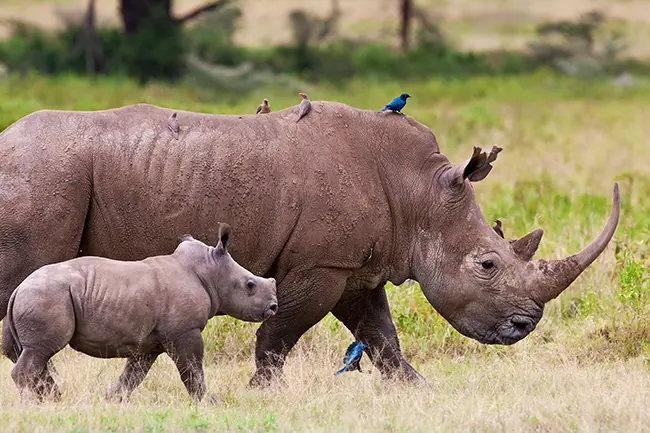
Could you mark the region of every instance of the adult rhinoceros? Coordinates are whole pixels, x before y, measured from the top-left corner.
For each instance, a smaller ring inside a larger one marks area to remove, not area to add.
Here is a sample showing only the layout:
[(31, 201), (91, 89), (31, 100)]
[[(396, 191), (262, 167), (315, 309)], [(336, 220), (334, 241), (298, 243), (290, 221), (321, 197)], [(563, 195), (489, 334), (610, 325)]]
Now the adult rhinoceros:
[(361, 341), (367, 344), (373, 362), (383, 375), (416, 379), (421, 376), (403, 359), (384, 290), (387, 280), (399, 284), (410, 278), (418, 281), (431, 305), (461, 333), (487, 344), (513, 344), (532, 331), (542, 316), (544, 304), (561, 293), (603, 251), (616, 229), (619, 215), (619, 194), (615, 185), (612, 212), (601, 234), (580, 253), (558, 261), (532, 261), (543, 232), (539, 229), (511, 243), (496, 234), (481, 213), (470, 182), (484, 179), (498, 150), (488, 155), (477, 149), (468, 161), (455, 166), (440, 152), (434, 133), (408, 116), (360, 110), (339, 103), (313, 102), (312, 112), (296, 124), (297, 106), (263, 116), (226, 116), (179, 111), (180, 133), (177, 141), (166, 128), (171, 110), (145, 104), (94, 112), (38, 111), (19, 120), (0, 134), (0, 317), (4, 317), (10, 293), (30, 272), (43, 265), (76, 257), (80, 253), (124, 260), (136, 260), (173, 251), (180, 235), (189, 231), (205, 242), (216, 243), (219, 220), (230, 223), (238, 236), (230, 251), (236, 260), (256, 274), (277, 279), (278, 313), (257, 330), (256, 354), (257, 370), (250, 382), (263, 383), (281, 369), (286, 355), (304, 333), (331, 311)]

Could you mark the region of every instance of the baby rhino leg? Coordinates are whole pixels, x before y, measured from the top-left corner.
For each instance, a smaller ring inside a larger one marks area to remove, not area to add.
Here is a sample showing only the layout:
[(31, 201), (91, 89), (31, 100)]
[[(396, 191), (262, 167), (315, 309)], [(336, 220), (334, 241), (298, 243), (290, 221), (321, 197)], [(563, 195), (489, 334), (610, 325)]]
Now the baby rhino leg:
[(185, 386), (192, 398), (199, 401), (204, 397), (206, 390), (203, 368), (203, 360), (204, 346), (200, 330), (194, 329), (182, 335), (170, 342), (167, 352), (175, 363)]
[(138, 387), (145, 377), (159, 355), (157, 354), (144, 354), (134, 355), (128, 358), (124, 369), (117, 382), (107, 391), (106, 396), (108, 400), (119, 402), (129, 398), (134, 389)]
[(60, 393), (50, 371), (51, 358), (68, 344), (74, 333), (75, 325), (74, 311), (68, 290), (43, 284), (36, 286), (23, 286), (19, 288), (13, 303), (11, 315), (17, 338), (22, 348), (21, 352), (11, 373), (13, 380), (21, 391), (28, 389), (37, 395), (41, 401), (44, 397), (60, 398)]
[(47, 366), (50, 356), (44, 355), (38, 351), (30, 348), (23, 350), (18, 360), (11, 373), (12, 378), (24, 397), (24, 391), (28, 390), (35, 394), (40, 402), (45, 398), (50, 398), (56, 400), (60, 399), (60, 392)]

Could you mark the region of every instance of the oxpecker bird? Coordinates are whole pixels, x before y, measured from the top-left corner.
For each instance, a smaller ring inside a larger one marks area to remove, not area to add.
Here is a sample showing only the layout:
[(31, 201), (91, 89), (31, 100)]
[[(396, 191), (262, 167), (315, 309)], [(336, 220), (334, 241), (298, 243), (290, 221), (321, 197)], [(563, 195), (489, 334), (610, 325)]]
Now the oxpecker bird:
[(353, 341), (348, 347), (345, 354), (344, 359), (344, 367), (337, 371), (334, 375), (338, 375), (344, 372), (349, 371), (353, 371), (357, 370), (361, 373), (360, 363), (363, 353), (363, 349), (368, 346), (357, 341)]
[(403, 93), (392, 100), (381, 109), (381, 111), (385, 111), (390, 110), (394, 112), (400, 112), (404, 108), (406, 104), (407, 98), (412, 96), (407, 93)]
[(256, 114), (267, 114), (271, 112), (270, 105), (268, 99), (264, 98), (262, 104), (258, 105), (257, 109)]
[(493, 228), (494, 230), (500, 237), (505, 238), (502, 229), (502, 222), (498, 219), (496, 220), (495, 221), (495, 225)]
[(179, 125), (178, 116), (177, 112), (173, 112), (169, 118), (168, 119), (168, 128), (171, 132), (173, 137), (177, 140), (179, 139), (180, 126)]
[(299, 105), (299, 110), (298, 117), (296, 121), (296, 124), (303, 117), (307, 115), (310, 112), (311, 108), (311, 103), (307, 94), (305, 93), (299, 93), (299, 94), (302, 98), (302, 99)]

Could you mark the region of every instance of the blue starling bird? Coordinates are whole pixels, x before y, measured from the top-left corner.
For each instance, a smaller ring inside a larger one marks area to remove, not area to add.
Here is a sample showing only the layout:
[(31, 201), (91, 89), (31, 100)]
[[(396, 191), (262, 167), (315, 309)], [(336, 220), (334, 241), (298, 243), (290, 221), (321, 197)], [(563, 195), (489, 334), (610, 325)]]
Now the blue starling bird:
[(344, 367), (337, 371), (334, 375), (338, 375), (346, 371), (353, 371), (357, 370), (361, 373), (360, 363), (363, 353), (363, 349), (369, 346), (364, 344), (357, 341), (353, 341), (348, 347), (345, 354), (344, 361)]
[(379, 111), (385, 111), (390, 110), (394, 112), (400, 112), (404, 108), (406, 104), (407, 98), (412, 96), (407, 93), (403, 93), (392, 100), (387, 104)]

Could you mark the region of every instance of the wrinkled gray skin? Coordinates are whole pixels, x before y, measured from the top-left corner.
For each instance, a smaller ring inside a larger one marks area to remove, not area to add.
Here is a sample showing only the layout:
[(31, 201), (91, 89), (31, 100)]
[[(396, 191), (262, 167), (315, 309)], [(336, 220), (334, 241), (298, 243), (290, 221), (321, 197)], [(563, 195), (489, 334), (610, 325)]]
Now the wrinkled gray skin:
[(218, 314), (226, 314), (245, 321), (263, 321), (277, 313), (276, 280), (255, 276), (232, 259), (227, 250), (231, 229), (227, 224), (220, 224), (218, 244), (213, 248), (185, 234), (173, 254), (147, 258), (141, 261), (125, 262), (96, 257), (84, 257), (42, 267), (28, 276), (13, 293), (3, 325), (2, 351), (16, 364), (10, 374), (20, 391), (30, 390), (39, 398), (50, 397), (58, 399), (60, 393), (47, 364), (51, 357), (69, 344), (75, 350), (100, 358), (128, 358), (123, 372), (117, 382), (107, 393), (107, 398), (120, 400), (128, 396), (142, 381), (158, 356), (164, 351), (174, 360), (186, 389), (194, 399), (201, 400), (205, 393), (203, 366), (203, 343), (201, 332), (210, 318)]
[(256, 274), (277, 279), (279, 313), (263, 323), (257, 332), (255, 384), (263, 384), (282, 368), (285, 357), (303, 333), (331, 311), (367, 348), (368, 355), (384, 377), (421, 378), (402, 356), (384, 289), (387, 280), (399, 285), (407, 279), (417, 280), (431, 305), (461, 333), (487, 344), (511, 344), (531, 333), (542, 316), (544, 304), (560, 294), (603, 251), (615, 231), (619, 215), (619, 195), (615, 188), (612, 212), (601, 234), (580, 253), (558, 261), (531, 260), (543, 233), (539, 229), (511, 243), (499, 236), (485, 219), (475, 199), (472, 184), (486, 177), (499, 149), (487, 154), (476, 149), (469, 160), (455, 166), (442, 154), (432, 131), (408, 116), (388, 116), (338, 103), (313, 101), (311, 113), (295, 124), (297, 106), (264, 115), (225, 116), (178, 111), (183, 123), (181, 139), (175, 141), (166, 127), (172, 110), (143, 104), (96, 112), (40, 111), (22, 118), (0, 135), (0, 312), (2, 316), (10, 294), (23, 277), (39, 266), (85, 254), (132, 260), (172, 251), (176, 237), (188, 231), (211, 242), (215, 241), (214, 220), (228, 221), (239, 234), (230, 250), (236, 260)]

